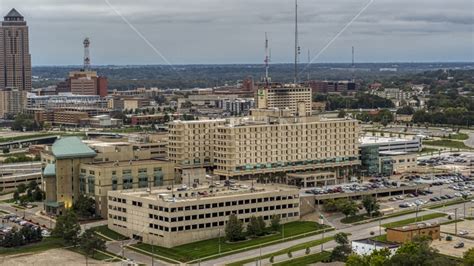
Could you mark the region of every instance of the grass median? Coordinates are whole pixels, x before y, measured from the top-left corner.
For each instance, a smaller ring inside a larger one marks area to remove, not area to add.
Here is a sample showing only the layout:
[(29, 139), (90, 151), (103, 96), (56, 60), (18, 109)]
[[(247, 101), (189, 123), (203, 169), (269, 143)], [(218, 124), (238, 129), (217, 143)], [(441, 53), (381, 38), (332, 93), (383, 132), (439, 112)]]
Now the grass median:
[(107, 225), (101, 225), (103, 226), (99, 226), (91, 228), (94, 232), (99, 233), (98, 236), (102, 236), (100, 234), (104, 235), (106, 237), (110, 239), (104, 239), (107, 241), (111, 239), (114, 240), (118, 241), (125, 240), (129, 239), (129, 238), (118, 233), (108, 228)]
[(384, 224), (382, 224), (382, 227), (388, 228), (404, 226), (410, 224), (417, 222), (421, 222), (424, 221), (438, 218), (442, 217), (447, 216), (447, 214), (439, 213), (431, 213), (433, 214), (429, 214), (421, 216), (420, 215), (417, 219), (416, 217), (398, 221)]
[(292, 246), (273, 253), (267, 254), (260, 257), (256, 257), (247, 259), (240, 261), (228, 264), (225, 266), (239, 266), (256, 261), (259, 259), (268, 259), (271, 257), (273, 257), (281, 255), (286, 254), (289, 252), (294, 252), (299, 250), (303, 250), (307, 248), (311, 248), (333, 240), (334, 240), (334, 236), (330, 236), (325, 238), (311, 241)]
[(331, 253), (329, 252), (324, 251), (324, 252), (313, 254), (285, 261), (278, 263), (272, 264), (275, 266), (301, 266), (310, 265), (319, 262), (325, 261), (330, 259)]
[(60, 248), (64, 247), (64, 242), (63, 240), (59, 238), (49, 237), (50, 238), (45, 238), (41, 241), (39, 242), (17, 247), (9, 248), (0, 247), (0, 255), (4, 256), (9, 255), (13, 255), (25, 253), (37, 253), (45, 251), (51, 249)]
[[(202, 259), (208, 257), (219, 257), (219, 241), (222, 256), (234, 252), (238, 252), (247, 249), (258, 248), (256, 247), (287, 241), (291, 239), (313, 235), (321, 232), (322, 229), (329, 229), (329, 226), (319, 224), (314, 222), (302, 221), (292, 222), (281, 226), (285, 230), (281, 230), (278, 233), (261, 237), (244, 241), (233, 243), (228, 242), (225, 240), (224, 231), (220, 240), (216, 238), (195, 242), (178, 246), (172, 248), (168, 248), (141, 243), (133, 245), (132, 246), (136, 248), (175, 260), (185, 262)], [(284, 239), (283, 236), (282, 231), (284, 231)]]
[(461, 141), (452, 140), (446, 139), (443, 139), (441, 140), (424, 141), (423, 143), (424, 145), (433, 146), (444, 147), (454, 149), (471, 149), (471, 148), (467, 146)]

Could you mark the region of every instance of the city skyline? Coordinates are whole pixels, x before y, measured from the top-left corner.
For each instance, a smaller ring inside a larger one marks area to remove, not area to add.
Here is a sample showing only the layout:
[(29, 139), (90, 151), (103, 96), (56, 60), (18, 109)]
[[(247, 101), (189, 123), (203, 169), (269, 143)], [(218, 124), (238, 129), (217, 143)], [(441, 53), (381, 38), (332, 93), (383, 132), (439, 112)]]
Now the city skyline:
[[(122, 1), (81, 1), (72, 7), (55, 0), (42, 1), (40, 6), (37, 2), (27, 0), (20, 3), (5, 0), (0, 7), (3, 16), (12, 8), (16, 8), (27, 20), (30, 28), (30, 47), (33, 65), (80, 65), (83, 57), (82, 42), (84, 37), (91, 37), (91, 65), (102, 65), (183, 64), (263, 64), (264, 54), (264, 33), (268, 32), (272, 54), (272, 63), (290, 63), (293, 59), (294, 1), (282, 1), (271, 2), (264, 0), (256, 2), (240, 1), (223, 4), (213, 0), (202, 1), (195, 3), (188, 1), (162, 1), (152, 4), (147, 0), (130, 3)], [(300, 62), (306, 64), (308, 49), (313, 57), (323, 50), (314, 63), (351, 62), (351, 47), (355, 45), (357, 62), (469, 62), (474, 60), (473, 38), (472, 31), (474, 20), (470, 11), (474, 8), (471, 2), (463, 0), (450, 1), (448, 5), (443, 1), (417, 1), (392, 3), (388, 1), (359, 1), (347, 0), (336, 3), (325, 1), (317, 3), (299, 0), (299, 41), (301, 48)], [(360, 10), (360, 16), (350, 23)], [(333, 38), (327, 49), (323, 49)]]

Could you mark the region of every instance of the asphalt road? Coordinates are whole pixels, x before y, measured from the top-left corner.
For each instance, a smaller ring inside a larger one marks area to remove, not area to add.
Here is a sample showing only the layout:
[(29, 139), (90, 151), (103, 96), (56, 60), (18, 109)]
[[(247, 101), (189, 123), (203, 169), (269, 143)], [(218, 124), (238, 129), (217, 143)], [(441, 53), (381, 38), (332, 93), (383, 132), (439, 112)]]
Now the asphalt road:
[[(325, 234), (325, 237), (334, 235), (340, 232), (351, 233), (350, 239), (357, 239), (369, 237), (371, 232), (374, 232), (377, 236), (379, 232), (379, 221), (353, 226), (329, 232)], [(255, 249), (218, 258), (203, 262), (201, 262), (201, 265), (224, 265), (233, 262), (239, 261), (248, 258), (258, 257), (260, 253), (260, 249)], [(261, 254), (263, 255), (275, 252), (288, 247), (299, 244), (315, 240), (320, 239), (322, 235), (313, 236), (302, 238), (261, 248)], [(435, 210), (435, 212), (446, 212), (453, 213), (455, 208), (458, 208), (458, 216), (462, 217), (463, 204), (459, 204), (440, 208)], [(416, 213), (385, 219), (380, 222), (382, 224), (393, 222), (416, 217)], [(418, 217), (432, 213), (434, 211), (419, 211)], [(329, 242), (324, 244), (325, 248), (330, 248), (334, 243)], [(438, 218), (433, 221), (441, 221), (439, 222), (447, 221), (447, 218)]]

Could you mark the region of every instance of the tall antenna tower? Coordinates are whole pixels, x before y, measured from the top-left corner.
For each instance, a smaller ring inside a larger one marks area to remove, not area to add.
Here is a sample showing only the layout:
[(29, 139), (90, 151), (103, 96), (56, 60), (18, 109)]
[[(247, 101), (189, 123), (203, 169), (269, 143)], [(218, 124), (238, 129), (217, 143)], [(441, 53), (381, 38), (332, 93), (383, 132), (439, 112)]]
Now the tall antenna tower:
[(270, 60), (269, 53), (269, 43), (266, 31), (265, 34), (265, 61), (264, 59), (265, 67), (265, 77), (264, 81), (267, 87), (269, 84), (269, 64)]
[(355, 62), (354, 57), (355, 53), (354, 46), (352, 46), (352, 70), (351, 68), (352, 74), (352, 82), (355, 82)]
[(295, 52), (294, 50), (295, 55), (294, 78), (294, 82), (295, 86), (297, 85), (298, 81), (298, 59), (300, 52), (300, 48), (298, 42), (298, 2), (299, 1), (295, 0), (295, 48)]
[[(310, 67), (311, 62), (310, 49), (308, 49), (307, 57), (308, 67)], [(307, 77), (308, 83), (310, 80), (310, 69), (308, 69)]]
[(89, 51), (90, 41), (88, 37), (86, 37), (83, 42), (84, 50), (84, 60), (83, 64), (84, 71), (89, 71), (90, 69), (90, 53)]

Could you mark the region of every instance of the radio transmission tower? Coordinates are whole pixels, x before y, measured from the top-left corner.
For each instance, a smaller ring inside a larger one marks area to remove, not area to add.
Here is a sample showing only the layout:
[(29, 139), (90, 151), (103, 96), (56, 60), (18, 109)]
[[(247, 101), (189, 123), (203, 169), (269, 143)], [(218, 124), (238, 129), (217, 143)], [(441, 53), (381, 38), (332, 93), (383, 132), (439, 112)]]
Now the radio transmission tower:
[(84, 50), (84, 60), (83, 65), (84, 71), (89, 71), (90, 69), (90, 53), (89, 51), (90, 41), (88, 37), (86, 37), (83, 42)]

